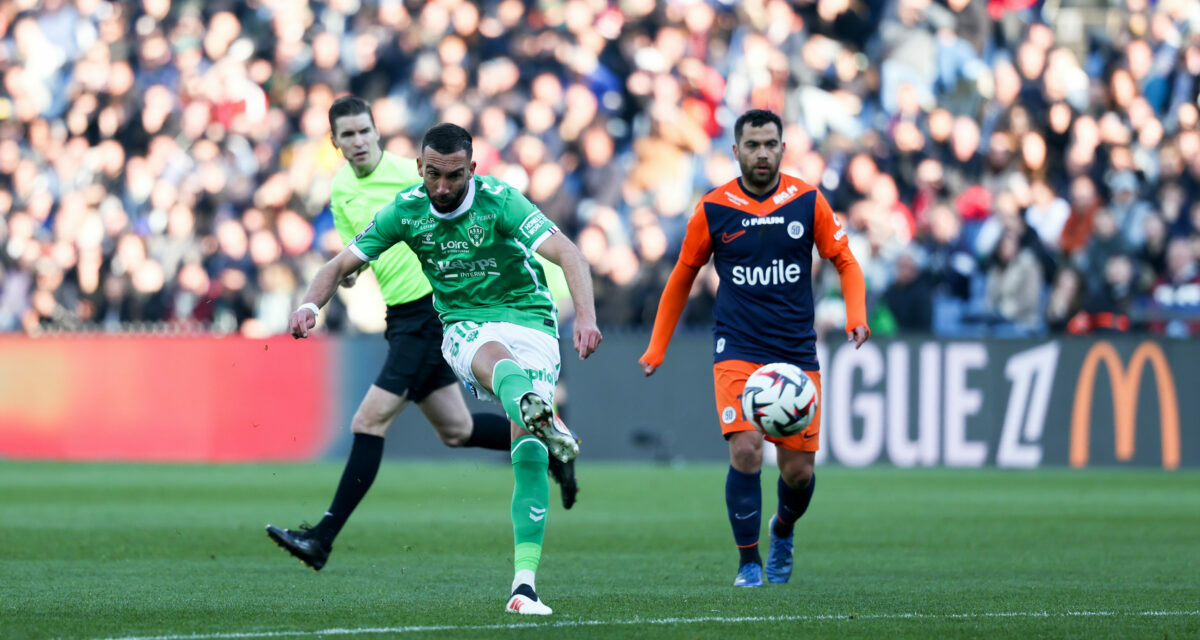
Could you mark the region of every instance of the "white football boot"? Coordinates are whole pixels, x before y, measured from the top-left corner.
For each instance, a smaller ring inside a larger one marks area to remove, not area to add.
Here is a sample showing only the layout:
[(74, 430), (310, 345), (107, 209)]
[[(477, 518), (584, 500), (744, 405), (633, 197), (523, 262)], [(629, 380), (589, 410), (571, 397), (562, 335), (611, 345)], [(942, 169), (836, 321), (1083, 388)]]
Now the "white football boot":
[(540, 600), (531, 586), (527, 584), (520, 584), (513, 592), (505, 608), (506, 613), (514, 613), (524, 615), (549, 615), (554, 612)]

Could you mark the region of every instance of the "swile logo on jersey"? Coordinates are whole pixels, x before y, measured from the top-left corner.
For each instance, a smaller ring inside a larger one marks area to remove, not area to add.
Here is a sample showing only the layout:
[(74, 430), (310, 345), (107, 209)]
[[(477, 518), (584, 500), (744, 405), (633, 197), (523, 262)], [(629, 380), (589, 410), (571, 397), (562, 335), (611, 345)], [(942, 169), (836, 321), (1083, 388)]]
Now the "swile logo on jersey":
[(756, 286), (766, 286), (798, 283), (804, 274), (800, 265), (795, 263), (786, 263), (781, 259), (771, 260), (768, 266), (744, 266), (740, 265), (733, 267), (731, 274), (732, 283), (737, 285)]

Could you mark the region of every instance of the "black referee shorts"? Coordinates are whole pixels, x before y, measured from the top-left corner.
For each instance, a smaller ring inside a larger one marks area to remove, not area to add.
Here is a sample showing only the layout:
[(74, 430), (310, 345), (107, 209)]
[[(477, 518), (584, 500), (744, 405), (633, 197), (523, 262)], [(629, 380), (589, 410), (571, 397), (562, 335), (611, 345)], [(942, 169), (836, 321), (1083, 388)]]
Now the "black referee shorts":
[(419, 403), (438, 389), (458, 382), (457, 378), (442, 356), (441, 347), (443, 335), (442, 326), (432, 303), (432, 294), (411, 302), (387, 307), (385, 338), (389, 345), (386, 361), (374, 385), (397, 395), (406, 395), (411, 401)]

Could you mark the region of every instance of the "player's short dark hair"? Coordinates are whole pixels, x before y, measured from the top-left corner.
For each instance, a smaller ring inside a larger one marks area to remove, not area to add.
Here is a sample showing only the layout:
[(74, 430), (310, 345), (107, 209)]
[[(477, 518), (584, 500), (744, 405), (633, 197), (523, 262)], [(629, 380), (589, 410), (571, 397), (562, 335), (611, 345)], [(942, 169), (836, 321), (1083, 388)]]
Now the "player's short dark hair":
[(467, 159), (471, 158), (473, 150), (472, 143), (472, 137), (466, 129), (451, 123), (444, 122), (436, 125), (427, 130), (423, 137), (421, 144), (421, 153), (428, 147), (441, 154), (449, 155), (465, 149), (467, 153)]
[(760, 109), (753, 109), (744, 113), (736, 120), (734, 128), (735, 138), (735, 142), (740, 142), (743, 132), (744, 127), (748, 124), (754, 127), (760, 127), (773, 122), (777, 127), (778, 131), (782, 137), (782, 120), (778, 115), (768, 110)]
[(370, 106), (365, 100), (356, 96), (350, 95), (336, 99), (329, 108), (328, 115), (331, 134), (336, 135), (336, 130), (335, 123), (338, 118), (363, 114), (367, 114), (373, 128), (375, 125)]

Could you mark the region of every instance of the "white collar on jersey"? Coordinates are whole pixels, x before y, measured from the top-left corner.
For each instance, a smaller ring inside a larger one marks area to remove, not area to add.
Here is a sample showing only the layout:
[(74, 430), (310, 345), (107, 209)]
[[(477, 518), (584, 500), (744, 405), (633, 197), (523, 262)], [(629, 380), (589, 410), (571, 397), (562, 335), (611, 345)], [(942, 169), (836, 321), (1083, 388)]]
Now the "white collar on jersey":
[(458, 217), (472, 207), (476, 190), (475, 187), (475, 178), (473, 175), (469, 181), (467, 193), (463, 201), (454, 211), (447, 213), (443, 213), (439, 211), (433, 206), (431, 201), (429, 206), (431, 214), (438, 218), (445, 220), (449, 220)]

